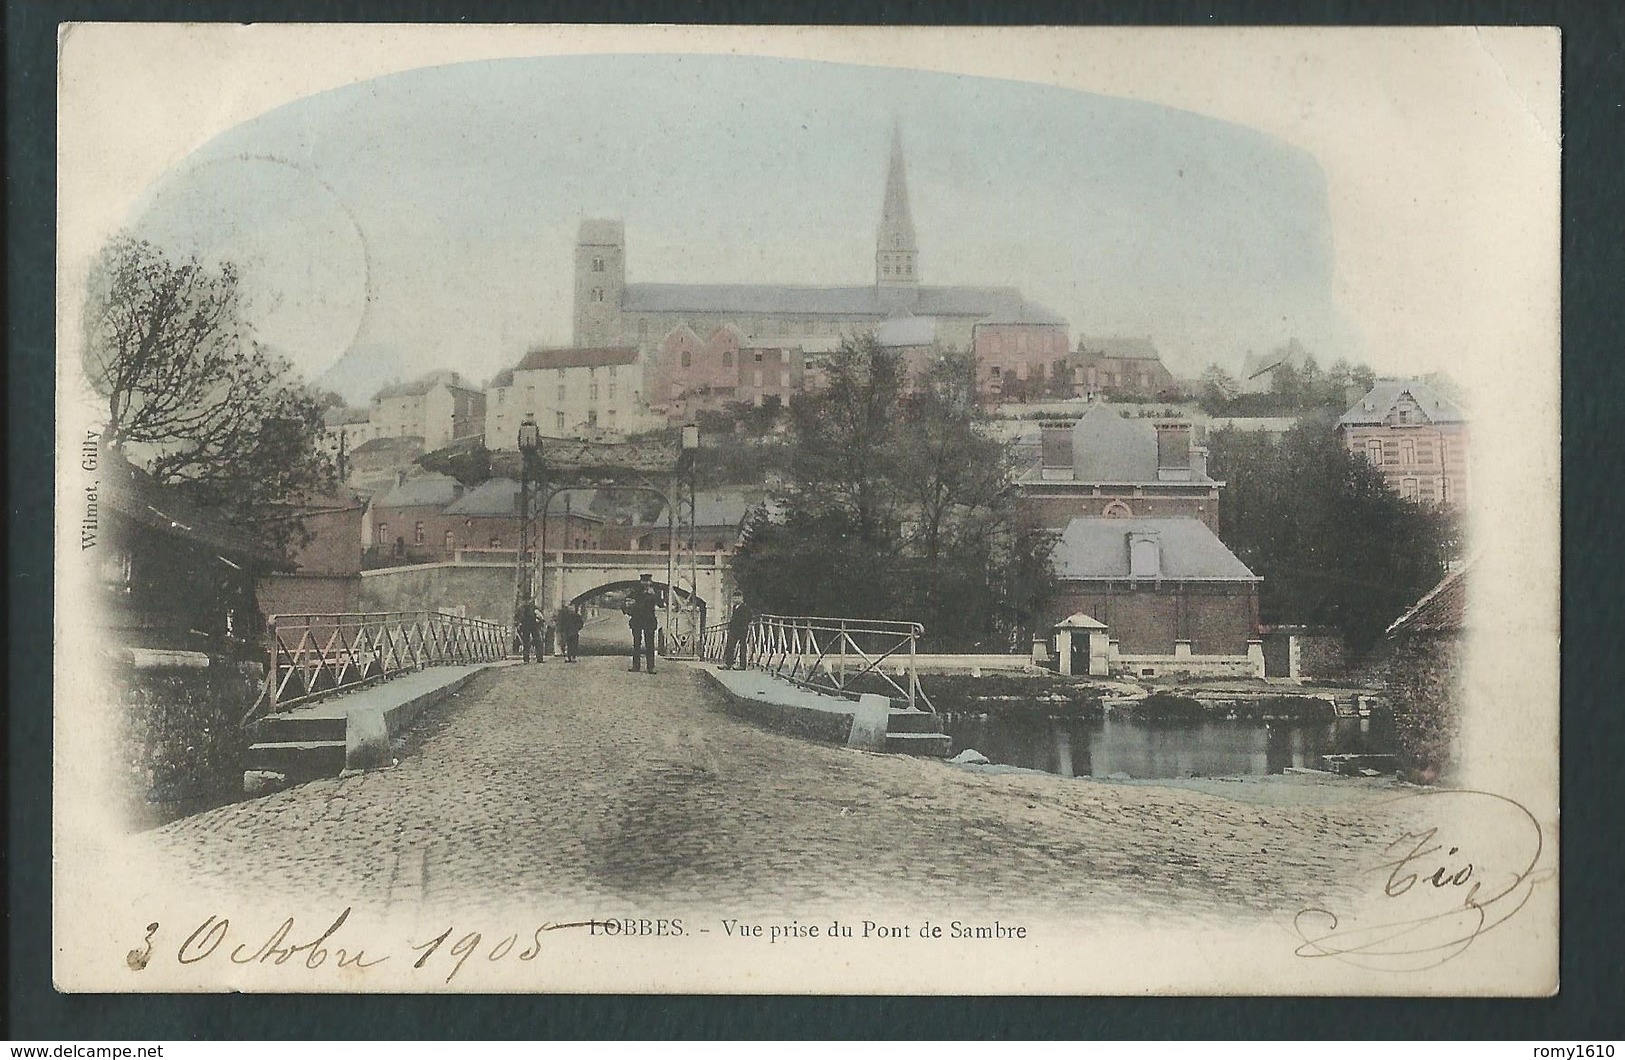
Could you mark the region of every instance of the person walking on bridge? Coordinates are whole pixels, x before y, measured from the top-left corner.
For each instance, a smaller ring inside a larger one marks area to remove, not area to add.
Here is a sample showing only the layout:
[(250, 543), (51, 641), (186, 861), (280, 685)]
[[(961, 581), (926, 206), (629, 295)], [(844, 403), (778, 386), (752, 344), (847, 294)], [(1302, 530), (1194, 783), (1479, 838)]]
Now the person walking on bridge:
[(542, 615), (532, 599), (524, 598), (515, 609), (514, 623), (519, 639), (523, 662), (530, 663), (533, 649), (538, 663), (543, 661), (542, 634)]
[(646, 659), (648, 673), (655, 673), (654, 646), (659, 601), (652, 582), (652, 574), (642, 574), (638, 585), (631, 593), (623, 606), (623, 611), (628, 617), (633, 639), (633, 647), (630, 670), (639, 673), (641, 660)]
[(584, 624), (584, 620), (578, 605), (567, 604), (560, 608), (555, 623), (555, 627), (567, 662), (574, 663), (578, 661), (580, 634)]

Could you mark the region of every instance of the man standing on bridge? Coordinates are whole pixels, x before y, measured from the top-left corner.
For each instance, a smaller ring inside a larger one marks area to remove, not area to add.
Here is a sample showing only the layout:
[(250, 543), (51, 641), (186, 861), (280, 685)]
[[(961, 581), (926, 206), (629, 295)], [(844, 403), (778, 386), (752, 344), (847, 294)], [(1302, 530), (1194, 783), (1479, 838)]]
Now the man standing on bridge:
[(733, 608), (728, 620), (724, 650), (724, 669), (732, 669), (735, 656), (739, 659), (738, 669), (745, 669), (747, 664), (746, 643), (750, 626), (755, 616), (751, 608), (745, 603), (742, 593), (735, 591), (732, 602)]
[(623, 611), (628, 617), (633, 639), (631, 672), (640, 671), (640, 657), (647, 660), (647, 669), (650, 674), (655, 673), (654, 644), (659, 602), (652, 581), (652, 574), (642, 574), (638, 585), (631, 593), (623, 606)]
[(532, 599), (524, 598), (515, 611), (514, 621), (524, 662), (529, 663), (534, 649), (537, 662), (543, 662), (542, 633), (542, 615)]

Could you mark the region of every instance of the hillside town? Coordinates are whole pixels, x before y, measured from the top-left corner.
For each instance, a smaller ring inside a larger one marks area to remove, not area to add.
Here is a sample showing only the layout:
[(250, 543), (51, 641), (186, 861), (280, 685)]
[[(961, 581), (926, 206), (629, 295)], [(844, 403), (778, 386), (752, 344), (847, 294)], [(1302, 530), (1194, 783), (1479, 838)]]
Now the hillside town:
[[(822, 663), (832, 637), (860, 656), (902, 628), (908, 669), (863, 665), (874, 687), (836, 683), (838, 696), (889, 695), (906, 728), (881, 730), (876, 747), (1027, 766), (1068, 776), (1343, 773), (1436, 780), (1450, 771), (1456, 736), (1450, 699), (1468, 570), (1458, 520), (1471, 497), (1469, 417), (1448, 378), (1387, 378), (1341, 361), (1324, 367), (1290, 334), (1277, 350), (1183, 379), (1163, 364), (1154, 336), (1099, 335), (1026, 297), (1016, 284), (933, 286), (920, 263), (902, 139), (893, 132), (868, 283), (846, 286), (637, 282), (636, 235), (615, 219), (582, 219), (571, 254), (573, 327), (567, 342), (538, 339), (487, 380), (452, 366), (380, 385), (363, 406), (311, 387), (289, 391), (297, 461), (322, 461), (319, 489), (259, 484), (258, 508), (161, 470), (116, 423), (93, 449), (102, 472), (100, 576), (115, 640), (130, 649), (125, 699), (147, 711), (127, 769), (148, 779), (152, 802), (183, 805), (209, 770), (257, 790), (392, 759), (391, 742), (364, 759), (344, 732), (298, 737), (283, 712), (403, 669), (416, 672), (434, 645), (459, 644), (457, 664), (631, 654), (637, 671), (640, 612), (662, 658), (720, 661), (719, 682), (742, 697), (734, 669)], [(1244, 736), (1159, 730), (1151, 750), (1101, 743), (1101, 726), (1122, 703), (1139, 725), (1188, 718), (1238, 722)], [(1039, 736), (1023, 751), (1011, 732), (984, 732), (987, 705), (1034, 699), (1081, 728)], [(233, 660), (157, 680), (190, 658)], [(239, 716), (252, 743), (235, 747), (226, 719)], [(390, 662), (397, 639), (413, 653)]]

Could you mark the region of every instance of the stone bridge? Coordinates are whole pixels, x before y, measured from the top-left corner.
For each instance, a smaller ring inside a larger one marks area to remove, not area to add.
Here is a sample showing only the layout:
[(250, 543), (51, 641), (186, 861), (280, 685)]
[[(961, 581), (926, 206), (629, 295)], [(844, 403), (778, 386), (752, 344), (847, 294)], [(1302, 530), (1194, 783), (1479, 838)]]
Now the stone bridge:
[[(674, 609), (681, 609), (691, 598), (684, 586), (692, 581), (701, 626), (724, 620), (735, 583), (728, 552), (670, 553), (664, 551), (550, 550), (538, 557), (538, 602), (549, 615), (565, 603), (586, 603), (599, 596), (635, 585), (647, 573), (663, 594), (674, 584), (680, 587), (670, 594)], [(362, 573), (361, 609), (365, 611), (454, 610), (467, 615), (506, 623), (512, 619), (518, 571), (514, 550), (460, 549), (445, 561), (369, 570)]]

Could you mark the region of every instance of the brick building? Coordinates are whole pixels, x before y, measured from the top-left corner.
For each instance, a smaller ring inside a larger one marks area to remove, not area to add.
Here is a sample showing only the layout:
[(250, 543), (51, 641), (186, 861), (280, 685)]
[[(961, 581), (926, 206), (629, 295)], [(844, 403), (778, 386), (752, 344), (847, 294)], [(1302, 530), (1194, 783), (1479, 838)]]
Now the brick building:
[(1066, 662), (1088, 660), (1089, 672), (1125, 671), (1145, 675), (1170, 671), (1263, 676), (1264, 660), (1258, 633), (1258, 579), (1216, 536), (1220, 483), (1207, 476), (1204, 450), (1192, 444), (1190, 424), (1123, 417), (1109, 405), (1096, 404), (1075, 424), (1045, 424), (1038, 466), (1018, 478), (1018, 510), (1031, 524), (1060, 531), (1052, 559), (1059, 586), (1048, 606), (1047, 624), (1055, 629), (1055, 654)]
[(290, 544), (291, 570), (262, 573), (257, 585), (261, 608), (266, 615), (282, 614), (347, 613), (360, 610), (360, 573), (363, 567), (365, 502), (354, 493), (346, 490), (287, 506), (284, 518), (295, 525)]
[(1189, 421), (1160, 421), (1121, 415), (1111, 405), (1096, 403), (1078, 422), (1045, 422), (1041, 427), (1039, 463), (1019, 478), (1019, 502), (1023, 515), (1032, 525), (1060, 530), (1077, 517), (1135, 518), (1193, 518), (1217, 530), (1221, 483), (1209, 478), (1206, 468), (1206, 449), (1193, 443)]
[(1067, 326), (1064, 320), (1037, 307), (1029, 306), (1014, 314), (1002, 314), (973, 326), (973, 349), (976, 367), (976, 391), (980, 399), (986, 401), (1026, 401), (1057, 397), (1073, 397), (1073, 391), (1067, 373)]
[(1178, 390), (1178, 383), (1160, 359), (1160, 355), (1149, 338), (1080, 336), (1076, 351), (1066, 357), (1066, 370), (1070, 387), (1068, 397), (1156, 398)]
[(1465, 505), (1469, 491), (1469, 431), (1467, 419), (1459, 408), (1425, 382), (1382, 380), (1343, 414), (1337, 428), (1349, 452), (1363, 456), (1382, 473), (1389, 487), (1408, 500), (1456, 507)]
[(661, 341), (652, 374), (649, 396), (650, 411), (672, 423), (690, 422), (702, 411), (717, 411), (734, 402), (760, 406), (775, 400), (785, 404), (806, 385), (806, 361), (800, 348), (747, 346), (737, 328), (729, 326), (718, 327), (704, 340), (688, 325), (679, 325)]
[[(514, 550), (519, 544), (519, 505), (522, 488), (517, 480), (499, 477), (491, 479), (466, 492), (443, 511), (441, 548), (449, 554), (461, 549), (485, 549)], [(533, 545), (551, 550), (562, 548), (591, 550), (603, 547), (605, 519), (593, 510), (593, 498), (590, 492), (570, 491), (553, 494), (548, 503), (545, 531), (539, 527)], [(540, 506), (541, 498), (533, 494), (530, 504)]]

